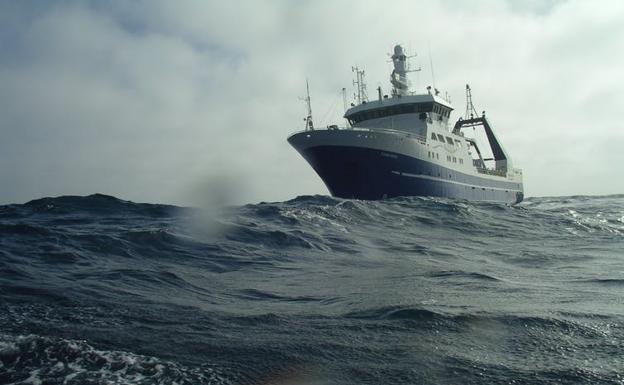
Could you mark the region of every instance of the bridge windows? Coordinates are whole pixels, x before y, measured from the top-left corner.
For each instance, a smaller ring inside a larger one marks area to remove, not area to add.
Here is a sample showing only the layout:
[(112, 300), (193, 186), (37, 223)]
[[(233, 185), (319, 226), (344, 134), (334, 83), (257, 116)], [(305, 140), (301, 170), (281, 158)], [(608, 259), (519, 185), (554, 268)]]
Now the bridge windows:
[(367, 120), (381, 118), (396, 115), (414, 113), (422, 113), (431, 112), (433, 109), (433, 103), (429, 102), (423, 103), (409, 103), (393, 105), (387, 107), (372, 109), (355, 113), (347, 117), (351, 124), (355, 124)]
[(401, 114), (418, 113), (422, 114), (432, 112), (439, 115), (441, 117), (449, 117), (450, 115), (451, 109), (438, 103), (430, 102), (422, 102), (418, 103), (402, 103), (379, 108), (373, 108), (363, 111), (357, 112), (346, 117), (352, 125), (367, 120), (381, 118)]
[(451, 109), (448, 108), (438, 104), (435, 104), (433, 108), (433, 112), (438, 114), (442, 117), (447, 117), (447, 119), (450, 115)]

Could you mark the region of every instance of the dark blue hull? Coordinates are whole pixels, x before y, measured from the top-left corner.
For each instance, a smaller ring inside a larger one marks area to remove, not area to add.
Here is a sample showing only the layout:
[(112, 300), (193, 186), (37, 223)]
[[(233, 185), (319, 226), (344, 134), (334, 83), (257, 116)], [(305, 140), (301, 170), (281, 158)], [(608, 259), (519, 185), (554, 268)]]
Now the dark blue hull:
[(337, 197), (373, 200), (402, 196), (432, 196), (484, 201), (493, 201), (511, 203), (517, 203), (523, 199), (522, 184), (465, 174), (433, 163), (399, 154), (358, 147), (334, 146), (317, 146), (304, 149), (302, 154), (322, 179), (332, 195)]

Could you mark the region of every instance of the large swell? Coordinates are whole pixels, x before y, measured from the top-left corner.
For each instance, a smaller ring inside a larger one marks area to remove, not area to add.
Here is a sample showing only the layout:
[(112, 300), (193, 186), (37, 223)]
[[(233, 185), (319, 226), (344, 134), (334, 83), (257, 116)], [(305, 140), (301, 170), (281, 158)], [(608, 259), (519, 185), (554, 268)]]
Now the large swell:
[(43, 198), (21, 205), (0, 206), (0, 384), (545, 384), (624, 384), (624, 196), (531, 198), (516, 206), (422, 198), (403, 198), (374, 202), (335, 199), (323, 196), (306, 196), (287, 201), (208, 210), (128, 202), (101, 194), (84, 197)]

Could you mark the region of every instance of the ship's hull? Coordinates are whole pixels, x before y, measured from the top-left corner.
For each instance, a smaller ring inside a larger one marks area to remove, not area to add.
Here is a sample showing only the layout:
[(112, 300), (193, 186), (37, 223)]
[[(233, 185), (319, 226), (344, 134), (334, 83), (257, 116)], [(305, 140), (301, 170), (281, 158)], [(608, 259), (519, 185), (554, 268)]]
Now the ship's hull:
[(490, 201), (510, 203), (520, 202), (523, 198), (522, 184), (509, 181), (502, 177), (482, 176), (476, 173), (471, 174), (458, 171), (424, 159), (391, 151), (387, 148), (381, 149), (360, 144), (350, 145), (338, 139), (337, 145), (329, 145), (326, 140), (319, 141), (318, 145), (311, 144), (301, 145), (301, 141), (294, 137), (288, 139), (319, 175), (334, 197), (374, 200), (402, 196), (425, 196), (444, 197), (480, 201)]

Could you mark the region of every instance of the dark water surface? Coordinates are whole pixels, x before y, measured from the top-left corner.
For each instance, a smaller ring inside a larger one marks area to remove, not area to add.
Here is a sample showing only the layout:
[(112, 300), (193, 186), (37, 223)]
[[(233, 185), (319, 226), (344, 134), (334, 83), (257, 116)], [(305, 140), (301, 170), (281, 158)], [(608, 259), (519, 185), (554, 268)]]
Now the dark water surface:
[(376, 202), (350, 201), (318, 196), (209, 211), (129, 202), (103, 196), (45, 198), (22, 205), (0, 206), (0, 384), (587, 384), (624, 384), (624, 196), (532, 198), (516, 206), (420, 198), (405, 198)]

